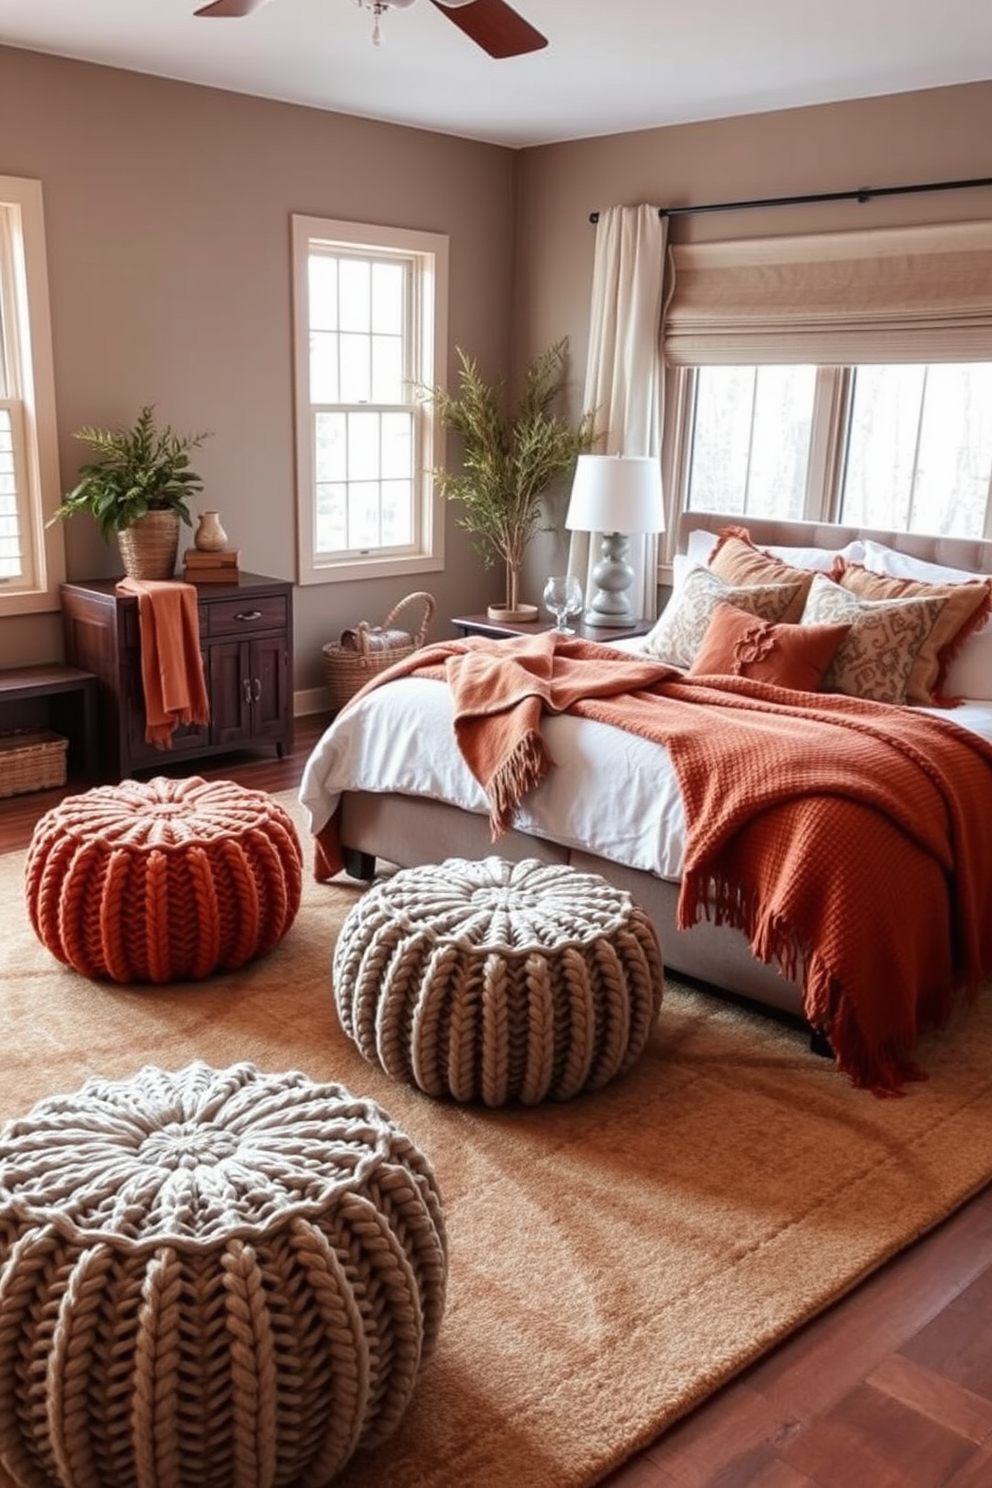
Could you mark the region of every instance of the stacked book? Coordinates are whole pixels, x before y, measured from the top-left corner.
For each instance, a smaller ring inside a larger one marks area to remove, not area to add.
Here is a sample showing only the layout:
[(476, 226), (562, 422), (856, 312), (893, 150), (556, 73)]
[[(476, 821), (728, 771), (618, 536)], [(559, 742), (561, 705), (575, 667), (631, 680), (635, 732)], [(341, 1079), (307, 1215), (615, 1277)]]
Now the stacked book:
[(240, 550), (205, 551), (194, 547), (185, 550), (183, 562), (183, 577), (186, 582), (197, 584), (205, 584), (238, 583), (240, 574)]

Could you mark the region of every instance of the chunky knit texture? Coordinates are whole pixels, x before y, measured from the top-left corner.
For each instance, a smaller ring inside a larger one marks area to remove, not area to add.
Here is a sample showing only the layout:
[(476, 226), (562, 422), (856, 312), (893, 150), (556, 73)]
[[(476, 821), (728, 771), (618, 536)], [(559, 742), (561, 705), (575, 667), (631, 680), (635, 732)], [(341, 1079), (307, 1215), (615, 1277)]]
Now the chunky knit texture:
[(459, 859), (403, 870), (373, 886), (349, 912), (336, 943), (333, 961), (334, 995), (343, 1027), (369, 1061), (433, 1096), (497, 1105), (567, 1099), (600, 1086), (631, 1065), (642, 1052), (659, 1010), (663, 988), (661, 956), (652, 922), (628, 895), (597, 875), (532, 860), (514, 863), (491, 857), (480, 862)]
[(273, 948), (291, 926), (299, 907), (302, 885), (302, 852), (293, 820), (269, 795), (225, 781), (210, 782), (196, 777), (178, 780), (127, 781), (66, 798), (38, 821), (27, 855), (25, 884), (28, 913), (39, 939), (57, 958), (88, 977), (131, 983), (162, 983), (203, 978), (216, 971), (231, 971)]
[(247, 1062), (219, 1072), (198, 1061), (175, 1073), (149, 1066), (125, 1081), (88, 1080), (76, 1093), (49, 1097), (0, 1131), (0, 1463), (23, 1488), (265, 1488), (275, 1484), (326, 1484), (358, 1448), (383, 1440), (398, 1424), (439, 1330), (447, 1282), (446, 1240), (437, 1183), (425, 1157), (379, 1107), (336, 1084), (314, 1084), (299, 1071), (266, 1075)]

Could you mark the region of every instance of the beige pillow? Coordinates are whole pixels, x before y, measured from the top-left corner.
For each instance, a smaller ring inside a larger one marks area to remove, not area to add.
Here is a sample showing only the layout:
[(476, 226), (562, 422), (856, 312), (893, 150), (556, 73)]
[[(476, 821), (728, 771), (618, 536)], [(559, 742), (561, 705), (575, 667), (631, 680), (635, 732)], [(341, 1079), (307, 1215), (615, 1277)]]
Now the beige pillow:
[(907, 684), (906, 701), (911, 704), (931, 705), (946, 702), (943, 684), (949, 662), (966, 637), (981, 624), (990, 611), (990, 586), (988, 580), (943, 584), (877, 575), (856, 564), (839, 564), (835, 576), (841, 585), (861, 599), (882, 600), (918, 598), (941, 599), (942, 607), (938, 619), (917, 657)]
[(697, 654), (715, 608), (720, 601), (726, 601), (751, 614), (776, 623), (795, 602), (800, 587), (795, 583), (752, 586), (731, 586), (706, 566), (690, 570), (680, 587), (672, 596), (652, 630), (645, 638), (640, 649), (645, 653), (674, 666), (688, 669)]
[(745, 528), (729, 527), (721, 530), (717, 544), (708, 560), (707, 566), (727, 583), (742, 586), (795, 584), (796, 593), (785, 614), (773, 618), (785, 622), (793, 623), (799, 620), (812, 580), (811, 570), (794, 566), (755, 547)]
[(905, 704), (911, 672), (943, 609), (943, 598), (866, 601), (818, 573), (813, 581), (800, 624), (851, 624), (850, 632), (840, 646), (823, 679), (823, 690), (893, 704)]

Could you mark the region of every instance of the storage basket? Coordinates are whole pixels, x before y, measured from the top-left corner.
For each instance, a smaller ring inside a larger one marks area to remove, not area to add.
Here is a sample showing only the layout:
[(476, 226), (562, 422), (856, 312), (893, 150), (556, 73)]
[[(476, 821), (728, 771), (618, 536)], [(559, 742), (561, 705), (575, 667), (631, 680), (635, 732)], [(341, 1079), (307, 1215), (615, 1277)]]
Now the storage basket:
[(66, 759), (68, 739), (49, 731), (19, 731), (0, 735), (0, 798), (64, 785), (66, 781)]
[[(400, 600), (389, 613), (381, 626), (372, 626), (364, 620), (351, 630), (346, 630), (338, 642), (329, 642), (323, 646), (330, 703), (333, 712), (339, 710), (369, 681), (397, 662), (410, 656), (424, 644), (435, 610), (435, 599), (428, 592), (415, 592)], [(413, 634), (392, 628), (407, 606), (423, 605), (423, 615), (418, 629)]]

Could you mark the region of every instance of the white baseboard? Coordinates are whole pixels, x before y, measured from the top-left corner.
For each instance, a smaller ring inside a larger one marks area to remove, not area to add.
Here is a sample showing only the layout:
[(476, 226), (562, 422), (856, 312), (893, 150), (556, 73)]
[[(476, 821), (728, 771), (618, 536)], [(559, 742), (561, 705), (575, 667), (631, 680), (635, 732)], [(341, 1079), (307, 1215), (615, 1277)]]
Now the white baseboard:
[(295, 692), (293, 696), (293, 716), (298, 717), (329, 712), (330, 708), (326, 687)]

